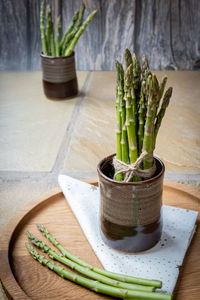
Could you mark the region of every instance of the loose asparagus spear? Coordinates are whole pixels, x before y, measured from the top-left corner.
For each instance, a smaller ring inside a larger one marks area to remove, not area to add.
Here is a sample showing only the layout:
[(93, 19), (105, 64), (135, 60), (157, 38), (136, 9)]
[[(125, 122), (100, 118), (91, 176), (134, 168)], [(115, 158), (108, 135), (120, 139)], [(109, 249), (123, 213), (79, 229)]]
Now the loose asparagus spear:
[(56, 56), (59, 56), (60, 54), (60, 43), (59, 45), (60, 41), (61, 25), (61, 16), (58, 16), (57, 21), (57, 26), (56, 41)]
[(106, 294), (112, 296), (119, 298), (133, 299), (152, 300), (156, 299), (159, 300), (170, 300), (172, 299), (172, 295), (161, 293), (148, 292), (140, 291), (133, 291), (126, 289), (122, 289), (110, 286), (100, 283), (97, 281), (91, 280), (81, 276), (75, 274), (75, 273), (67, 271), (66, 269), (60, 267), (56, 264), (55, 263), (48, 260), (43, 256), (38, 253), (30, 244), (26, 243), (26, 247), (27, 249), (34, 259), (38, 261), (62, 277), (92, 290), (98, 293)]
[(87, 26), (91, 21), (97, 13), (97, 10), (96, 10), (92, 12), (87, 18), (81, 26), (75, 35), (68, 48), (66, 49), (65, 54), (67, 56), (71, 55), (75, 46), (78, 41), (78, 40), (84, 31)]
[(53, 250), (46, 244), (40, 240), (35, 237), (34, 235), (29, 232), (27, 232), (27, 236), (32, 243), (39, 248), (44, 252), (48, 254), (49, 257), (62, 263), (80, 273), (90, 278), (106, 284), (109, 285), (121, 288), (132, 290), (151, 291), (151, 292), (155, 290), (155, 288), (154, 287), (141, 285), (126, 283), (114, 280), (110, 278), (97, 273), (89, 269), (79, 265), (72, 261), (66, 258), (62, 255), (57, 253)]
[(143, 279), (135, 277), (119, 274), (107, 271), (103, 269), (101, 269), (97, 267), (92, 266), (72, 254), (61, 245), (48, 231), (42, 224), (37, 224), (38, 229), (43, 233), (46, 238), (48, 238), (51, 243), (66, 257), (80, 265), (84, 267), (88, 268), (93, 271), (106, 276), (123, 282), (139, 284), (139, 285), (152, 286), (157, 288), (161, 288), (162, 286), (162, 282), (157, 280), (153, 280)]

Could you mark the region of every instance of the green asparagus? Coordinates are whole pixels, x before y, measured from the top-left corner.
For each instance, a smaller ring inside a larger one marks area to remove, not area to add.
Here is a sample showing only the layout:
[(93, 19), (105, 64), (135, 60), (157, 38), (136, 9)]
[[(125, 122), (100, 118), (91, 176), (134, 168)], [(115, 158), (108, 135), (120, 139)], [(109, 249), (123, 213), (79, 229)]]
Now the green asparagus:
[[(116, 157), (118, 160), (122, 160), (122, 149), (121, 145), (122, 131), (122, 123), (120, 106), (121, 98), (120, 94), (121, 84), (121, 75), (122, 77), (120, 65), (118, 61), (116, 60), (117, 77), (116, 96), (116, 104), (117, 122), (116, 136), (117, 138), (117, 146)], [(117, 174), (115, 179), (118, 181), (121, 181), (122, 179), (122, 174), (120, 173), (118, 174)], [(117, 170), (116, 171), (117, 173)]]
[(60, 41), (61, 25), (61, 16), (58, 16), (57, 21), (57, 26), (56, 41), (56, 56), (59, 56), (60, 54)]
[(42, 50), (43, 54), (46, 55), (48, 54), (47, 51), (46, 37), (45, 32), (45, 26), (44, 22), (45, 10), (45, 0), (43, 0), (41, 4), (40, 17), (40, 30), (41, 34)]
[(44, 252), (48, 254), (49, 257), (62, 263), (80, 273), (88, 277), (103, 283), (113, 286), (126, 289), (133, 290), (150, 291), (154, 291), (155, 289), (154, 287), (141, 285), (126, 283), (114, 280), (110, 278), (97, 273), (74, 262), (60, 254), (57, 253), (53, 250), (46, 244), (40, 240), (35, 237), (34, 235), (29, 232), (27, 232), (27, 236), (32, 243), (39, 248)]
[(67, 56), (71, 55), (75, 46), (78, 41), (78, 40), (84, 31), (87, 26), (91, 21), (97, 13), (97, 10), (96, 10), (91, 13), (80, 27), (76, 34), (75, 35), (73, 39), (69, 45), (70, 46), (66, 49), (65, 54)]
[[(124, 162), (132, 166), (139, 157), (143, 159), (140, 164), (140, 168), (145, 169), (149, 169), (153, 167), (154, 163), (153, 155), (154, 151), (158, 132), (172, 93), (172, 88), (169, 88), (164, 95), (164, 91), (168, 77), (164, 77), (160, 84), (155, 74), (150, 71), (148, 61), (145, 55), (142, 59), (142, 65), (140, 68), (140, 64), (135, 54), (131, 55), (130, 51), (126, 48), (125, 53), (125, 71), (123, 77), (120, 74), (119, 61), (116, 65), (117, 75), (116, 111), (117, 117), (117, 152), (116, 157), (118, 161)], [(120, 181), (137, 181), (142, 179), (137, 177), (132, 172), (130, 176), (124, 176), (125, 170), (121, 170), (118, 162), (117, 167), (120, 170), (115, 170), (115, 174), (117, 171), (116, 179)], [(121, 148), (119, 142), (121, 136)]]
[(71, 23), (67, 29), (61, 40), (60, 44), (60, 48), (62, 52), (63, 50), (63, 46), (65, 43), (67, 37), (72, 31), (75, 25), (75, 24), (77, 21), (79, 15), (79, 11), (76, 11), (72, 19)]
[(51, 7), (49, 4), (45, 7), (45, 0), (43, 0), (41, 4), (40, 17), (40, 27), (42, 47), (42, 51), (44, 55), (53, 56), (67, 56), (71, 55), (78, 40), (84, 31), (87, 26), (97, 13), (97, 11), (93, 11), (87, 18), (83, 23), (85, 8), (84, 2), (81, 5), (79, 11), (75, 12), (75, 13), (70, 24), (62, 38), (61, 37), (61, 18), (62, 17), (58, 16), (57, 21), (57, 26), (56, 37), (54, 34), (54, 29), (51, 11)]
[(87, 278), (78, 275), (72, 272), (70, 272), (54, 263), (54, 262), (48, 260), (43, 256), (38, 253), (30, 244), (26, 243), (26, 247), (29, 252), (34, 259), (40, 262), (40, 263), (56, 273), (63, 278), (67, 279), (78, 284), (83, 286), (97, 293), (101, 293), (104, 294), (123, 299), (125, 298), (128, 299), (133, 299), (152, 300), (156, 299), (161, 300), (170, 300), (172, 299), (172, 295), (161, 293), (150, 292), (140, 291), (134, 291), (126, 289), (123, 289), (115, 287), (100, 283), (97, 281), (91, 280)]
[(124, 282), (137, 284), (139, 285), (152, 286), (156, 288), (161, 288), (162, 286), (162, 282), (157, 280), (151, 280), (134, 277), (110, 272), (100, 268), (92, 266), (72, 254), (59, 243), (48, 231), (42, 224), (37, 224), (38, 229), (44, 234), (44, 235), (63, 255), (64, 256), (68, 258), (72, 261), (95, 272), (113, 279), (118, 280)]

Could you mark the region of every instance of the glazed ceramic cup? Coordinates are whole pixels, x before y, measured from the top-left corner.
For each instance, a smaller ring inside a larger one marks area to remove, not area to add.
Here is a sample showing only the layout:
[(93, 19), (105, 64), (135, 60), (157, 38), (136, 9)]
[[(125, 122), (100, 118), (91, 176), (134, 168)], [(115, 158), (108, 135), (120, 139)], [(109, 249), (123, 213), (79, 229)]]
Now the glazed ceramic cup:
[(113, 180), (114, 170), (112, 163), (114, 154), (103, 159), (98, 165), (97, 169), (99, 181), (100, 193), (100, 226), (102, 238), (109, 246), (115, 249), (126, 252), (137, 252), (149, 249), (155, 245), (160, 239), (162, 231), (162, 214), (161, 210), (162, 206), (162, 202), (163, 180), (165, 168), (163, 163), (157, 158), (155, 158), (156, 164), (156, 171), (153, 177), (144, 181), (134, 182), (121, 182)]
[(75, 59), (74, 54), (68, 56), (56, 57), (46, 56), (41, 53), (42, 70), (43, 76), (43, 89), (45, 94), (47, 98), (58, 100), (68, 98), (77, 95), (78, 91), (78, 86), (75, 65)]

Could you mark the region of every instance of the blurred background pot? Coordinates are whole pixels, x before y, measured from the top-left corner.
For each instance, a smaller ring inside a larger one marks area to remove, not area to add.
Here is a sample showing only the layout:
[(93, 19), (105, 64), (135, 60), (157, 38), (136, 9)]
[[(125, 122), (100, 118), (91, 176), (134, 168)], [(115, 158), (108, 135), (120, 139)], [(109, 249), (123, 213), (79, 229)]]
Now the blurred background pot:
[(43, 86), (44, 92), (47, 98), (54, 99), (63, 99), (74, 96), (78, 94), (78, 86), (75, 65), (75, 61), (74, 52), (69, 56), (54, 57), (41, 54), (42, 67), (43, 77)]
[(113, 180), (114, 170), (112, 164), (113, 154), (103, 159), (98, 165), (97, 170), (99, 179), (100, 193), (100, 224), (102, 239), (111, 247), (115, 249), (127, 252), (137, 252), (149, 249), (155, 245), (160, 239), (162, 231), (162, 202), (163, 180), (165, 168), (163, 163), (156, 157), (156, 171), (153, 177), (144, 181), (134, 182), (121, 182)]

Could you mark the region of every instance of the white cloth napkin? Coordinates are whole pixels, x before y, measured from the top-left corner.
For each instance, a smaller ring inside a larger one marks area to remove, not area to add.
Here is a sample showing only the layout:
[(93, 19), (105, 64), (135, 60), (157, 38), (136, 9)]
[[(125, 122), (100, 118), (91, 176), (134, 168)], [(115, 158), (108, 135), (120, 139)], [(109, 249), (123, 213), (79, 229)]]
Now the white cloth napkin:
[(199, 212), (163, 205), (163, 231), (161, 239), (158, 244), (149, 250), (138, 254), (127, 254), (116, 251), (106, 245), (101, 238), (99, 228), (99, 188), (65, 175), (59, 175), (58, 182), (71, 208), (94, 251), (105, 269), (110, 271), (134, 276), (143, 278), (160, 280), (164, 283), (161, 291), (171, 293), (173, 292), (179, 273), (179, 266), (181, 266), (188, 247), (195, 231), (195, 225), (198, 213)]

